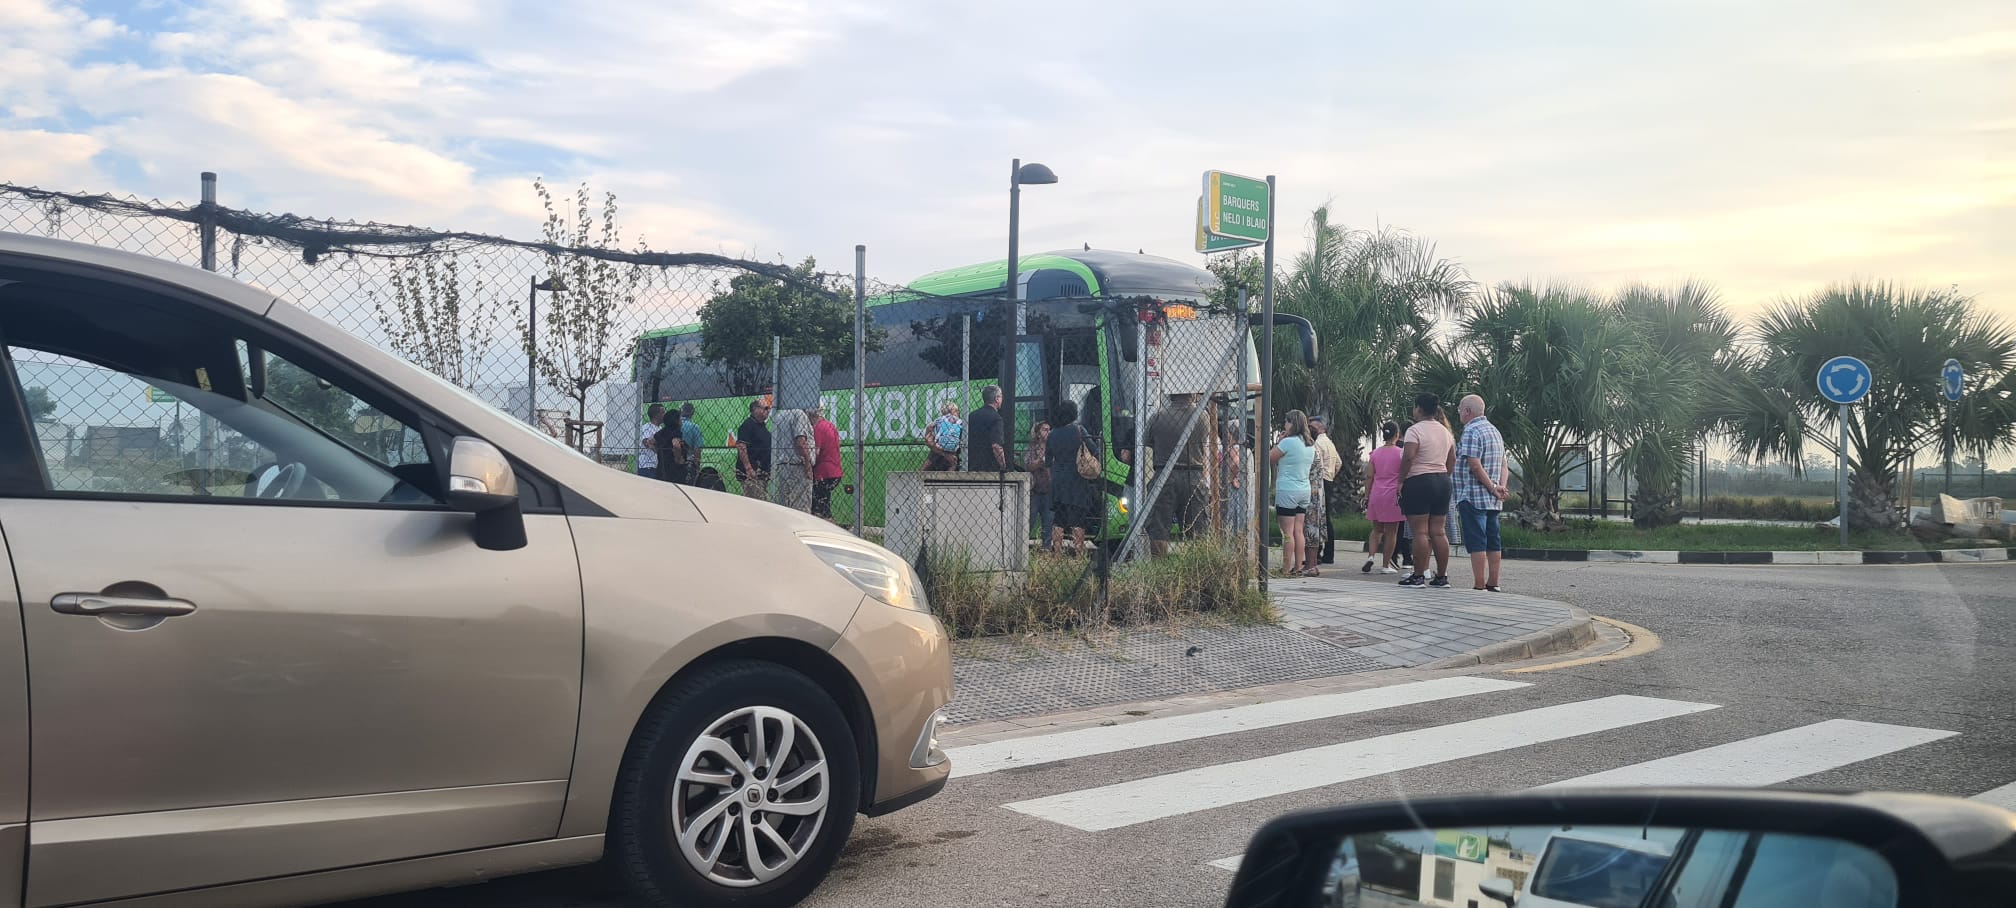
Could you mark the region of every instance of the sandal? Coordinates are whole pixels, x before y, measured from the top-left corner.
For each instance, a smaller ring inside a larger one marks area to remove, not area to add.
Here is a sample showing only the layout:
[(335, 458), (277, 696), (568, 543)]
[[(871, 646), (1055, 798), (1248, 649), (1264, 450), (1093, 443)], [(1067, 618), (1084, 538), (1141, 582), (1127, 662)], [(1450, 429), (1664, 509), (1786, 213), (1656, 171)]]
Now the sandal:
[(1321, 576), (1320, 570), (1313, 567), (1303, 569), (1301, 576), (1313, 578)]

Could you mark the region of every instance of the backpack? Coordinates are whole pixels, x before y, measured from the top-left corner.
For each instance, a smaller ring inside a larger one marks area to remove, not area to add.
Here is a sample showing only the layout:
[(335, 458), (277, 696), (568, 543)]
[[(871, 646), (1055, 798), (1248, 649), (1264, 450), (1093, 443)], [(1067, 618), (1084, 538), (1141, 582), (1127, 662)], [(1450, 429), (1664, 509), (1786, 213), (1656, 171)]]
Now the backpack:
[(1103, 465), (1099, 457), (1091, 451), (1087, 435), (1082, 428), (1079, 429), (1080, 439), (1079, 448), (1076, 457), (1076, 469), (1081, 478), (1088, 480), (1094, 480), (1100, 478), (1103, 473)]

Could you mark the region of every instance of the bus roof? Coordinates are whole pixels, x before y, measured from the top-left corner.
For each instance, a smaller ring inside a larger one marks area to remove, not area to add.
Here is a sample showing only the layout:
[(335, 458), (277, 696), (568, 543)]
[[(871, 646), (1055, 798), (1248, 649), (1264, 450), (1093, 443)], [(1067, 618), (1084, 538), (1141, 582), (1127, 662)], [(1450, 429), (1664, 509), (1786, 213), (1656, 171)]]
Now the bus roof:
[[(1158, 256), (1109, 250), (1057, 251), (1022, 257), (1020, 272), (1024, 278), (1042, 270), (1064, 270), (1081, 278), (1089, 295), (1098, 296), (1108, 291), (1186, 296), (1200, 296), (1217, 285), (1216, 277), (1204, 269)], [(1004, 289), (1008, 267), (1005, 259), (925, 274), (909, 283), (904, 289), (936, 296), (976, 295)], [(698, 324), (691, 324), (647, 331), (639, 337), (646, 338), (689, 333), (700, 329)], [(871, 308), (905, 299), (901, 292), (867, 299), (865, 304)]]

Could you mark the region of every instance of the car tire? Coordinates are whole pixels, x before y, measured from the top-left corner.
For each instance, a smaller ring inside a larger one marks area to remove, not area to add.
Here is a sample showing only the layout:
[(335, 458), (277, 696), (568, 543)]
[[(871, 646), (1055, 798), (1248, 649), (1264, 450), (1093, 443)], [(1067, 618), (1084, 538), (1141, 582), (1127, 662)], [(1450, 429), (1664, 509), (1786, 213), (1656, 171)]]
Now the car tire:
[(851, 830), (860, 802), (860, 773), (854, 735), (841, 709), (821, 687), (801, 674), (768, 662), (736, 661), (713, 665), (667, 689), (647, 710), (626, 752), (612, 804), (609, 855), (613, 866), (639, 896), (654, 906), (767, 908), (795, 904), (811, 893), (832, 869)]

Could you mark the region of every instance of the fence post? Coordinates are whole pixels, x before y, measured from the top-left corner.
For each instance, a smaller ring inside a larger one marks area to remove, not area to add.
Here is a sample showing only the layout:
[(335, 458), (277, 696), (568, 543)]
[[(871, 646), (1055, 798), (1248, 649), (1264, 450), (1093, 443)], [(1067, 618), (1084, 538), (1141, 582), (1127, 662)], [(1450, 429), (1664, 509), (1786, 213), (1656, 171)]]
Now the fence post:
[[(1238, 456), (1239, 466), (1236, 471), (1228, 471), (1228, 483), (1233, 477), (1242, 480), (1241, 492), (1256, 495), (1256, 501), (1247, 502), (1249, 513), (1242, 525), (1236, 527), (1237, 543), (1242, 552), (1239, 560), (1241, 590), (1246, 582), (1247, 553), (1252, 551), (1251, 538), (1252, 528), (1257, 525), (1259, 510), (1254, 482), (1250, 477), (1256, 456), (1238, 447), (1239, 439), (1248, 439), (1249, 445), (1258, 445), (1248, 438), (1247, 424), (1252, 413), (1252, 403), (1248, 396), (1250, 386), (1249, 363), (1245, 353), (1246, 340), (1250, 337), (1248, 291), (1243, 288), (1239, 291), (1237, 317), (1239, 325), (1238, 376), (1238, 404), (1232, 408), (1238, 431), (1234, 437), (1232, 453)], [(1235, 503), (1227, 509), (1235, 513), (1240, 505)], [(1227, 500), (1242, 496), (1230, 495)]]
[[(971, 392), (970, 384), (971, 334), (971, 313), (961, 316), (961, 354), (959, 402), (963, 410), (970, 415), (971, 410), (966, 410), (969, 399), (965, 396)], [(970, 437), (962, 437), (959, 456), (959, 464), (961, 471), (970, 471), (970, 451), (972, 446)]]
[(216, 257), (217, 230), (214, 212), (216, 204), (217, 174), (205, 171), (200, 174), (201, 184), (199, 233), (200, 243), (200, 261), (202, 269), (214, 272), (217, 270)]
[[(1136, 338), (1136, 374), (1137, 383), (1134, 407), (1131, 482), (1131, 507), (1128, 513), (1130, 525), (1124, 539), (1135, 540), (1138, 536), (1138, 528), (1144, 525), (1148, 517), (1144, 510), (1146, 499), (1146, 438), (1148, 414), (1147, 325), (1139, 308), (1134, 310)], [(1129, 545), (1118, 553), (1119, 558), (1126, 559), (1132, 556), (1135, 545)]]
[[(200, 266), (205, 270), (213, 272), (217, 270), (216, 252), (217, 232), (215, 213), (217, 202), (217, 174), (205, 171), (200, 174), (201, 185), (199, 211)], [(196, 494), (208, 494), (208, 471), (210, 467), (212, 440), (211, 418), (199, 410), (198, 417), (199, 430), (196, 478)]]
[(865, 245), (858, 244), (855, 249), (854, 298), (855, 309), (854, 354), (854, 380), (851, 428), (853, 441), (855, 478), (853, 532), (857, 537), (863, 534), (864, 507), (863, 502), (868, 488), (864, 470), (865, 450), (864, 444), (865, 376)]

